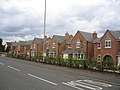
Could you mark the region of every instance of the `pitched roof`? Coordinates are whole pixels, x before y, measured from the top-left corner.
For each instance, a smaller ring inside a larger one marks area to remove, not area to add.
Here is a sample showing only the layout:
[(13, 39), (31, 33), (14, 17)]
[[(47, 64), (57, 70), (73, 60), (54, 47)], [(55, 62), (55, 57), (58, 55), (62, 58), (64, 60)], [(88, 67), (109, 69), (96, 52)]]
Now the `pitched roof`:
[(44, 40), (43, 38), (34, 38), (35, 42), (38, 44), (43, 44)]
[(75, 50), (71, 50), (67, 49), (69, 50), (65, 50), (61, 53), (66, 54), (70, 54), (77, 53), (79, 52)]
[(28, 40), (30, 41), (19, 41), (18, 44), (21, 45), (31, 45), (32, 44), (32, 40)]
[(51, 38), (48, 38), (45, 44), (48, 45), (50, 45)]
[(66, 54), (80, 53), (84, 53), (86, 52), (82, 51), (72, 49), (69, 49), (65, 50), (61, 53)]
[(93, 43), (100, 43), (100, 39), (102, 38), (98, 38), (94, 40), (93, 39)]
[(114, 31), (108, 30), (114, 37), (115, 39), (120, 40), (120, 30), (118, 31)]
[(71, 38), (67, 41), (66, 40), (66, 44), (71, 44), (73, 37)]
[(16, 42), (12, 42), (12, 46), (17, 46), (18, 44), (18, 42), (14, 41)]
[(61, 43), (65, 40), (65, 36), (63, 36), (55, 35), (56, 39), (58, 43)]
[(26, 45), (26, 41), (19, 41), (18, 44), (21, 45)]
[(87, 32), (79, 31), (86, 40), (91, 42), (93, 39), (93, 38), (92, 34)]
[(31, 45), (33, 40), (30, 40), (26, 42), (28, 44), (26, 45)]

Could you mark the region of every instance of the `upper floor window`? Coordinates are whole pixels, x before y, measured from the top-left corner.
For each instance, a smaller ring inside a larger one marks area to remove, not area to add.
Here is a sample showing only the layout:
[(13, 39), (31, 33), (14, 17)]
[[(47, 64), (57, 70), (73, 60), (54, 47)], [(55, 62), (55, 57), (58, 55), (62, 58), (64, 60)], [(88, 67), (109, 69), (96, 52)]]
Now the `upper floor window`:
[(55, 42), (52, 43), (52, 48), (55, 48)]
[(111, 39), (106, 39), (105, 42), (105, 48), (111, 48)]
[(68, 44), (68, 48), (71, 48), (71, 44)]
[(98, 43), (97, 46), (98, 49), (101, 49), (101, 43)]
[(80, 48), (80, 45), (81, 43), (79, 39), (78, 40), (76, 44), (76, 48)]
[(35, 48), (35, 43), (34, 45), (34, 50)]

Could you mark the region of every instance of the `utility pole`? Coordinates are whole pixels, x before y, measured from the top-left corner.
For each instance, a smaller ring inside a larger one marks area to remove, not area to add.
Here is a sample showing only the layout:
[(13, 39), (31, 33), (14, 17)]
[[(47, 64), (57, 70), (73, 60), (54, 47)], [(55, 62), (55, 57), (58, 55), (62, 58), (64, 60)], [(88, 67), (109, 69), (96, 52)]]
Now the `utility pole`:
[[(44, 11), (44, 36), (45, 37), (46, 25), (46, 0), (45, 0), (45, 4)], [(44, 38), (43, 45), (43, 64), (45, 61), (44, 55), (45, 45), (45, 38)]]

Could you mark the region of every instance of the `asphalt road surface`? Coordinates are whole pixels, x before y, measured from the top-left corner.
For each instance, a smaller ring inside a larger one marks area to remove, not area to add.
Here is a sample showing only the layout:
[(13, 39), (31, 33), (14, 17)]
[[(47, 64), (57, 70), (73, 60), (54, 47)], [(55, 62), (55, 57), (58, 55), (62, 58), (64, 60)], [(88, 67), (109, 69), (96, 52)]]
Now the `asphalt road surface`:
[(66, 67), (62, 67), (58, 66), (50, 65), (39, 63), (28, 61), (16, 59), (4, 57), (0, 57), (0, 90), (120, 90), (120, 75), (109, 74), (107, 73), (96, 72), (85, 70), (75, 69)]

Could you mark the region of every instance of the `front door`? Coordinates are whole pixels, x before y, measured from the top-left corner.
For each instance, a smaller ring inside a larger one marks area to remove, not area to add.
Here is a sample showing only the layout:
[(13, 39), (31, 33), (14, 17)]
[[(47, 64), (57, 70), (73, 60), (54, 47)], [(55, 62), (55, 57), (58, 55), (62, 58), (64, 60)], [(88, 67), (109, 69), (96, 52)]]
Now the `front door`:
[(110, 55), (106, 55), (103, 59), (103, 66), (106, 68), (108, 68), (112, 67), (113, 64), (113, 60), (111, 56)]

